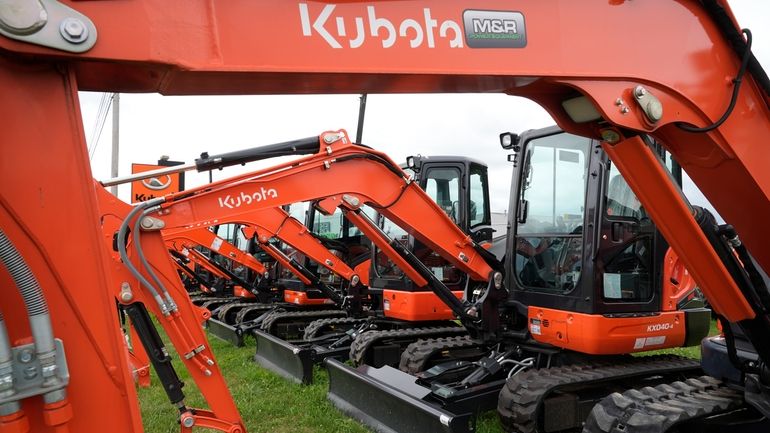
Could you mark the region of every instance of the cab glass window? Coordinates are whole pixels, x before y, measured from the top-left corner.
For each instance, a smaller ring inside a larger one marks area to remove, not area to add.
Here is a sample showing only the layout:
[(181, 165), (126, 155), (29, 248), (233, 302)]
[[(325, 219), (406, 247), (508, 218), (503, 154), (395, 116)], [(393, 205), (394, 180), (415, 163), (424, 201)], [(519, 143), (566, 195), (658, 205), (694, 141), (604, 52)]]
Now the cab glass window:
[(646, 213), (636, 195), (635, 195), (626, 181), (619, 172), (614, 164), (610, 163), (609, 178), (609, 182), (605, 201), (606, 207), (605, 211), (608, 216), (633, 218), (637, 220), (640, 220), (646, 217)]
[(517, 277), (524, 287), (533, 290), (564, 293), (574, 290), (580, 279), (582, 261), (584, 208), (590, 139), (561, 133), (531, 140), (526, 145), (525, 164), (522, 169), (517, 215), (517, 228), (514, 246), (516, 257), (514, 267)]
[(582, 225), (585, 197), (588, 154), (590, 140), (569, 134), (557, 134), (530, 141), (527, 152), (525, 169), (521, 180), (522, 190), (521, 198), (526, 207), (526, 215), (522, 216), (517, 233), (539, 233), (568, 234), (573, 232)]
[(487, 172), (483, 167), (473, 164), (470, 171), (470, 191), (469, 214), (471, 228), (485, 224), (490, 224), (490, 216), (488, 213), (487, 198)]
[(459, 217), (460, 171), (455, 168), (435, 168), (427, 170), (426, 177), (425, 191), (455, 223), (459, 223)]

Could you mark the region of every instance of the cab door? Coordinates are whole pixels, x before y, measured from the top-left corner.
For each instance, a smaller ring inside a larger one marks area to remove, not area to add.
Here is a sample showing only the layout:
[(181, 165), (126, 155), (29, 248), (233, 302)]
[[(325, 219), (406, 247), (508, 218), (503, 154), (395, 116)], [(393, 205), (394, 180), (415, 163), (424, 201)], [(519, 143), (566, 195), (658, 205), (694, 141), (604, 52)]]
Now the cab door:
[(524, 305), (572, 311), (590, 312), (592, 305), (592, 262), (588, 259), (595, 234), (595, 211), (587, 212), (587, 201), (595, 201), (595, 194), (588, 194), (597, 188), (598, 183), (592, 162), (596, 156), (591, 139), (564, 133), (556, 127), (522, 133), (520, 154), (514, 173), (509, 214), (512, 231), (508, 241), (507, 264), (508, 287), (513, 288), (513, 298)]
[(654, 225), (639, 201), (613, 163), (607, 159), (605, 165), (603, 206), (598, 209), (600, 220), (600, 235), (595, 260), (596, 313), (615, 313), (659, 311), (660, 299), (655, 283), (658, 270), (656, 266), (656, 244), (660, 239)]

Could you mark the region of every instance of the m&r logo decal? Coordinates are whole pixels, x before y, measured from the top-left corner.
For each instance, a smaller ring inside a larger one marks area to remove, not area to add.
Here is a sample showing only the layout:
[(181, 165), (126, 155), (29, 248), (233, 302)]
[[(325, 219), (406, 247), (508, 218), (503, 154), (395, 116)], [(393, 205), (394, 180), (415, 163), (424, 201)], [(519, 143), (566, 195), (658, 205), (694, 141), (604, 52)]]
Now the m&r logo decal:
[(519, 12), (475, 10), (467, 10), (462, 13), (466, 45), (470, 48), (523, 48), (527, 45), (526, 31), (523, 14)]

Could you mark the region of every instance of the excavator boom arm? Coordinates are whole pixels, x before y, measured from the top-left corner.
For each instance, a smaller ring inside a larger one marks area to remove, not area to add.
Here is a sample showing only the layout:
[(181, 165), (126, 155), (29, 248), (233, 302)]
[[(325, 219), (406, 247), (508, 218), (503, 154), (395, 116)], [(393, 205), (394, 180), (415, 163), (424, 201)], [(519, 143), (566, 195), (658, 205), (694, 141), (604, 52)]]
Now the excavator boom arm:
[(294, 203), (319, 199), (336, 200), (339, 205), (347, 204), (356, 207), (368, 204), (396, 223), (477, 281), (486, 281), (493, 270), (475, 248), (475, 244), (418, 185), (410, 181), (397, 165), (385, 155), (368, 148), (350, 143), (344, 131), (323, 133), (320, 139), (328, 144), (320, 153), (232, 179), (227, 179), (196, 189), (168, 195), (153, 216), (164, 221), (165, 228), (170, 229), (192, 226), (198, 227), (225, 222), (245, 222), (251, 213)]
[(207, 249), (222, 255), (232, 261), (247, 267), (263, 276), (266, 271), (264, 265), (252, 256), (242, 251), (227, 241), (216, 235), (207, 229), (195, 229), (193, 230), (180, 230), (170, 233), (164, 233), (164, 238), (169, 242), (180, 242), (180, 244), (189, 249), (196, 245), (201, 246)]

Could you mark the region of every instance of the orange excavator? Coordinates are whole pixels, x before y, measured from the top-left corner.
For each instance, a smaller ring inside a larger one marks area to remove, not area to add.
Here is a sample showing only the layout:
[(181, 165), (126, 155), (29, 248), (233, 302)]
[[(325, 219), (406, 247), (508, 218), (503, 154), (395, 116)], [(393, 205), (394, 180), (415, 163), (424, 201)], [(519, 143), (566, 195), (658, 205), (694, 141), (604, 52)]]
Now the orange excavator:
[[(187, 258), (210, 273), (235, 285), (235, 297), (195, 297), (193, 302), (212, 311), (213, 317), (207, 323), (214, 334), (239, 346), (243, 344), (244, 327), (226, 323), (235, 317), (238, 322), (248, 321), (248, 326), (258, 326), (265, 321), (265, 314), (278, 309), (268, 321), (272, 327), (281, 327), (281, 336), (296, 334), (296, 330), (287, 329), (287, 323), (278, 324), (280, 318), (296, 314), (312, 319), (345, 316), (345, 311), (328, 309), (336, 304), (355, 314), (363, 307), (362, 303), (367, 301), (365, 292), (358, 296), (344, 296), (344, 294), (365, 290), (360, 274), (368, 281), (368, 261), (351, 268), (324, 245), (323, 240), (317, 238), (300, 222), (280, 208), (268, 208), (251, 211), (223, 211), (214, 221), (202, 223), (197, 221), (186, 226), (163, 229), (163, 236), (176, 259), (175, 264), (193, 278), (200, 279), (179, 261)], [(278, 262), (282, 268), (297, 276), (300, 282), (315, 289), (301, 291), (281, 289), (274, 285), (283, 286), (281, 281), (268, 281), (265, 266), (252, 256), (212, 233), (207, 227), (215, 222), (217, 229), (231, 225), (236, 232), (240, 229), (245, 239), (254, 239), (264, 253)], [(277, 239), (311, 259), (320, 266), (339, 275), (348, 286), (336, 288), (325, 283), (314, 273), (271, 243), (271, 239)], [(260, 281), (252, 284), (193, 247), (200, 246), (224, 256), (255, 271)], [(248, 299), (240, 293), (245, 290), (252, 295)], [(305, 309), (299, 313), (285, 312), (298, 309)], [(235, 225), (230, 222), (233, 218), (239, 222)]]
[[(126, 279), (137, 279), (145, 290), (133, 290), (130, 284), (124, 286), (119, 297), (150, 353), (165, 353), (150, 325), (144, 305), (154, 311), (170, 334), (177, 334), (189, 369), (196, 369), (205, 376), (212, 375), (214, 365), (204, 344), (196, 345), (193, 331), (181, 313), (177, 295), (184, 290), (169, 271), (168, 257), (152, 242), (162, 229), (171, 232), (179, 228), (248, 220), (255, 215), (261, 215), (260, 226), (270, 219), (265, 217), (286, 203), (326, 197), (317, 205), (329, 209), (340, 207), (347, 217), (418, 284), (431, 287), (456, 314), (473, 321), (483, 302), (462, 302), (400, 243), (387, 237), (360, 209), (364, 203), (377, 208), (380, 213), (408, 228), (415, 237), (471, 276), (477, 282), (466, 285), (473, 290), (478, 286), (500, 285), (503, 279), (489, 266), (498, 264), (497, 260), (461, 231), (448, 216), (426, 193), (383, 154), (349, 142), (344, 130), (298, 141), (268, 146), (238, 153), (218, 155), (195, 162), (198, 169), (218, 168), (280, 154), (314, 153), (308, 157), (246, 175), (143, 203), (131, 209), (101, 189), (99, 198), (105, 239), (115, 240), (122, 265), (119, 269), (134, 276), (122, 275)], [(166, 359), (153, 360), (161, 382), (177, 392), (169, 395), (172, 401), (180, 406), (182, 421), (198, 415), (182, 406), (178, 382)], [(377, 178), (381, 181), (374, 187), (361, 182), (362, 178)], [(291, 188), (297, 183), (316, 187)], [(420, 215), (435, 215), (430, 220)], [(332, 182), (333, 178), (347, 181)], [(236, 196), (238, 201), (227, 201)]]
[[(260, 286), (260, 281), (266, 276), (267, 272), (265, 265), (251, 255), (244, 252), (228, 241), (218, 236), (208, 229), (185, 229), (163, 234), (180, 270), (197, 282), (196, 273), (184, 264), (185, 259), (192, 260), (196, 265), (204, 267), (207, 271), (237, 284), (233, 289), (234, 295), (243, 298), (249, 298), (260, 297), (262, 302), (268, 302), (276, 295), (264, 286)], [(249, 269), (257, 275), (257, 282), (250, 282), (240, 276), (236, 275), (228, 268), (203, 254), (199, 249), (224, 256), (229, 261)]]
[[(409, 344), (421, 338), (439, 338), (465, 335), (466, 331), (454, 322), (454, 312), (428, 287), (416, 285), (406, 277), (385, 252), (375, 247), (369, 251), (371, 265), (366, 293), (369, 299), (368, 308), (346, 316), (313, 320), (304, 324), (304, 331), (299, 338), (278, 338), (266, 327), (253, 333), (257, 342), (256, 361), (261, 365), (295, 381), (307, 384), (313, 381), (313, 366), (329, 357), (377, 366), (398, 364), (401, 353)], [(483, 162), (470, 158), (454, 156), (410, 156), (402, 167), (415, 183), (427, 193), (463, 231), (479, 244), (489, 249), (492, 244), (492, 231), (490, 219), (487, 167)], [(391, 221), (378, 214), (375, 221), (377, 226), (394, 241), (398, 242), (428, 266), (435, 277), (460, 299), (466, 282), (465, 275), (448, 261), (432, 251)], [(339, 220), (343, 212), (339, 209), (328, 218), (317, 216), (322, 225), (337, 220), (342, 233), (361, 234), (360, 230), (346, 219)], [(317, 227), (319, 221), (313, 221), (312, 226)]]
[[(283, 319), (297, 316), (311, 318), (339, 317), (346, 315), (341, 309), (329, 310), (336, 305), (351, 311), (359, 311), (367, 301), (364, 284), (368, 279), (368, 262), (349, 265), (335, 253), (333, 246), (327, 246), (328, 241), (318, 238), (301, 222), (279, 207), (248, 212), (236, 211), (238, 222), (245, 225), (242, 229), (245, 239), (251, 239), (266, 254), (274, 259), (282, 269), (294, 276), (303, 287), (287, 287), (286, 280), (274, 277), (270, 283), (281, 294), (279, 308), (282, 313), (274, 311), (269, 320), (263, 315), (274, 310), (273, 306), (260, 303), (232, 303), (219, 306), (214, 318), (208, 324), (214, 334), (242, 346), (242, 339), (251, 327), (269, 323), (269, 329), (279, 335), (296, 335), (298, 324)], [(292, 250), (299, 251), (319, 268), (340, 277), (332, 283), (321, 280), (317, 269), (311, 269), (275, 245), (272, 240), (278, 240)], [(227, 220), (230, 211), (225, 210), (219, 218)], [(361, 292), (360, 296), (351, 296), (352, 292)]]
[[(485, 310), (483, 321), (501, 324), (496, 336), (452, 336), (448, 338), (423, 338), (407, 346), (401, 357), (398, 370), (369, 363), (354, 370), (332, 360), (325, 360), (330, 374), (330, 398), (335, 405), (371, 427), (386, 426), (393, 431), (473, 431), (475, 414), (499, 407), (504, 426), (516, 431), (569, 431), (581, 426), (585, 418), (580, 409), (594, 403), (619, 385), (641, 380), (648, 385), (702, 374), (697, 361), (668, 356), (637, 358), (624, 355), (669, 347), (697, 345), (708, 334), (710, 313), (698, 294), (695, 282), (655, 227), (621, 175), (596, 143), (553, 127), (518, 134), (502, 134), (504, 148), (513, 150), (511, 157), (514, 166), (505, 267), (507, 295), (496, 310)], [(537, 398), (523, 401), (508, 391), (524, 389)], [(658, 146), (652, 147), (660, 158), (671, 158)], [(549, 379), (557, 373), (564, 375), (557, 383)], [(404, 417), (389, 417), (396, 407)], [(579, 374), (581, 370), (592, 369), (591, 374)], [(682, 179), (675, 168), (672, 177)], [(565, 374), (564, 369), (578, 374)]]
[[(76, 90), (158, 91), (164, 94), (394, 92), (499, 92), (528, 97), (547, 109), (565, 131), (597, 139), (724, 322), (724, 338), (705, 341), (703, 365), (712, 378), (613, 394), (593, 409), (587, 431), (628, 431), (639, 425), (628, 420), (655, 420), (654, 431), (708, 424), (713, 430), (734, 431), (737, 424), (767, 429), (770, 345), (764, 337), (770, 329), (767, 288), (762, 269), (770, 266), (770, 244), (764, 223), (770, 215), (768, 155), (761, 146), (770, 129), (768, 78), (750, 52), (751, 32), (741, 32), (725, 1), (685, 0), (660, 3), (630, 1), (538, 2), (515, 7), (502, 0), (422, 2), (188, 2), (183, 9), (163, 1), (101, 2), (13, 1), (13, 7), (0, 9), (0, 82), (4, 91), (0, 114), (10, 127), (3, 129), (3, 168), (0, 172), (0, 226), (3, 232), (3, 287), (15, 287), (2, 303), (10, 338), (3, 348), (2, 364), (24, 362), (45, 379), (38, 385), (15, 375), (4, 375), (2, 425), (15, 431), (99, 431), (109, 424), (119, 431), (142, 431), (141, 422), (114, 310), (114, 299), (143, 304), (159, 317), (212, 409), (191, 411), (180, 399), (178, 382), (165, 379), (166, 389), (180, 410), (182, 431), (205, 426), (235, 433), (245, 430), (198, 324), (208, 315), (187, 303), (158, 232), (140, 232), (141, 251), (134, 243), (126, 253), (135, 261), (143, 249), (162, 284), (143, 271), (128, 271), (129, 262), (112, 262), (100, 227), (130, 225), (146, 208), (115, 205), (113, 215), (99, 214), (87, 159)], [(719, 227), (706, 213), (688, 207), (645, 138), (650, 135), (671, 153), (730, 225)], [(449, 255), (466, 264), (472, 280), (488, 282), (482, 301), (493, 301), (503, 282), (469, 245), (459, 241)], [(719, 417), (712, 409), (687, 411), (682, 402), (708, 403), (718, 398), (725, 402)], [(170, 215), (145, 215), (160, 220), (191, 210), (178, 195), (159, 210), (176, 206)], [(484, 309), (458, 308), (465, 322), (486, 317)], [(79, 272), (84, 256), (94, 262), (93, 272)], [(399, 226), (420, 227), (400, 213)], [(325, 161), (336, 170), (343, 165), (328, 154)], [(427, 233), (451, 241), (453, 233)], [(486, 325), (478, 335), (492, 333), (497, 327)], [(8, 356), (15, 349), (27, 352), (24, 357)], [(34, 160), (41, 170), (23, 170)], [(34, 348), (21, 342), (34, 335)], [(26, 299), (30, 309), (16, 308)]]
[[(215, 335), (238, 346), (242, 346), (244, 336), (249, 334), (252, 329), (264, 325), (277, 335), (290, 336), (302, 331), (302, 324), (314, 318), (325, 318), (346, 316), (344, 310), (359, 311), (368, 301), (364, 295), (368, 264), (358, 263), (351, 267), (338, 252), (338, 246), (327, 246), (325, 240), (317, 238), (304, 224), (280, 210), (275, 216), (283, 216), (283, 221), (266, 219), (264, 214), (240, 219), (252, 221), (243, 228), (244, 235), (277, 263), (271, 283), (282, 295), (279, 303), (275, 305), (256, 304), (235, 302), (219, 306), (213, 317), (208, 323), (209, 330)], [(323, 270), (328, 275), (336, 275), (337, 278), (322, 279)], [(302, 260), (292, 256), (299, 252), (309, 260)], [(354, 292), (361, 292), (361, 296), (350, 296)], [(280, 246), (274, 242), (280, 240)]]
[[(160, 314), (173, 316), (176, 306), (159, 263), (165, 256), (154, 256), (142, 238), (152, 239), (153, 232), (191, 226), (205, 226), (214, 222), (245, 221), (259, 214), (262, 226), (268, 220), (263, 213), (272, 214), (287, 201), (304, 201), (323, 198), (318, 204), (329, 212), (337, 207), (419, 287), (429, 287), (463, 323), (473, 342), (497, 347), (494, 357), (501, 364), (529, 359), (534, 352), (561, 365), (576, 352), (591, 355), (619, 354), (644, 350), (647, 345), (630, 347), (645, 327), (655, 327), (662, 323), (680, 323), (679, 327), (667, 327), (657, 342), (649, 344), (658, 349), (686, 344), (685, 330), (697, 339), (705, 334), (700, 314), (683, 314), (672, 305), (670, 309), (645, 298), (645, 309), (633, 310), (637, 303), (627, 300), (611, 308), (612, 299), (604, 310), (622, 313), (613, 324), (635, 330), (635, 334), (622, 333), (605, 337), (606, 347), (591, 346), (591, 334), (582, 339), (578, 333), (563, 345), (572, 351), (562, 356), (551, 348), (557, 344), (546, 339), (554, 333), (532, 333), (531, 339), (516, 326), (528, 317), (504, 306), (507, 295), (502, 274), (503, 267), (496, 257), (459, 229), (441, 207), (407, 175), (385, 156), (368, 148), (350, 143), (344, 131), (336, 131), (314, 138), (256, 148), (232, 154), (223, 154), (196, 161), (197, 169), (218, 168), (282, 154), (312, 153), (308, 157), (178, 194), (173, 194), (139, 205), (130, 211), (120, 210), (122, 204), (104, 193), (100, 197), (105, 215), (114, 216), (126, 212), (128, 216), (112, 221), (104, 216), (105, 239), (116, 238), (121, 261), (155, 299)], [(365, 203), (409, 231), (411, 235), (468, 275), (462, 300), (398, 240), (389, 237), (360, 210)], [(665, 366), (677, 374), (696, 368), (697, 363), (679, 363), (672, 368), (670, 359), (646, 362), (636, 376), (656, 374)], [(146, 294), (133, 291), (120, 297), (141, 336), (142, 313), (136, 298)], [(629, 235), (629, 239), (617, 239), (623, 248), (615, 247), (621, 254), (638, 243), (645, 243), (642, 237)], [(346, 368), (337, 361), (326, 359), (335, 385)], [(574, 326), (606, 321), (607, 317), (588, 311)], [(500, 353), (500, 335), (512, 333), (516, 342), (513, 348)], [(160, 351), (147, 336), (144, 340), (149, 352)], [(560, 285), (575, 284), (581, 279), (573, 274)], [(423, 296), (405, 297), (399, 303), (418, 302)], [(338, 405), (342, 399), (339, 387), (331, 393)], [(378, 179), (376, 186), (360, 182), (362, 178)], [(614, 275), (632, 272), (623, 264)], [(639, 291), (651, 289), (638, 277)], [(133, 226), (133, 242), (128, 242), (128, 228)], [(628, 284), (618, 283), (617, 291), (628, 290)], [(226, 203), (231, 197), (239, 197), (240, 204)], [(569, 305), (563, 305), (554, 314), (568, 311)], [(297, 184), (310, 185), (299, 189), (290, 187)], [(586, 290), (593, 290), (593, 284), (584, 284)], [(564, 245), (572, 245), (573, 240), (562, 240)], [(383, 302), (391, 299), (386, 289)], [(265, 191), (273, 191), (267, 199), (263, 198)], [(595, 363), (606, 359), (588, 357)], [(654, 246), (649, 241), (645, 245), (649, 251)], [(285, 216), (278, 212), (277, 217), (285, 222)], [(143, 269), (132, 265), (138, 260)], [(492, 366), (485, 364), (482, 374)], [(582, 222), (573, 218), (572, 225)], [(415, 310), (406, 305), (404, 311)], [(558, 268), (567, 266), (559, 261)], [(499, 313), (505, 311), (511, 319)]]

